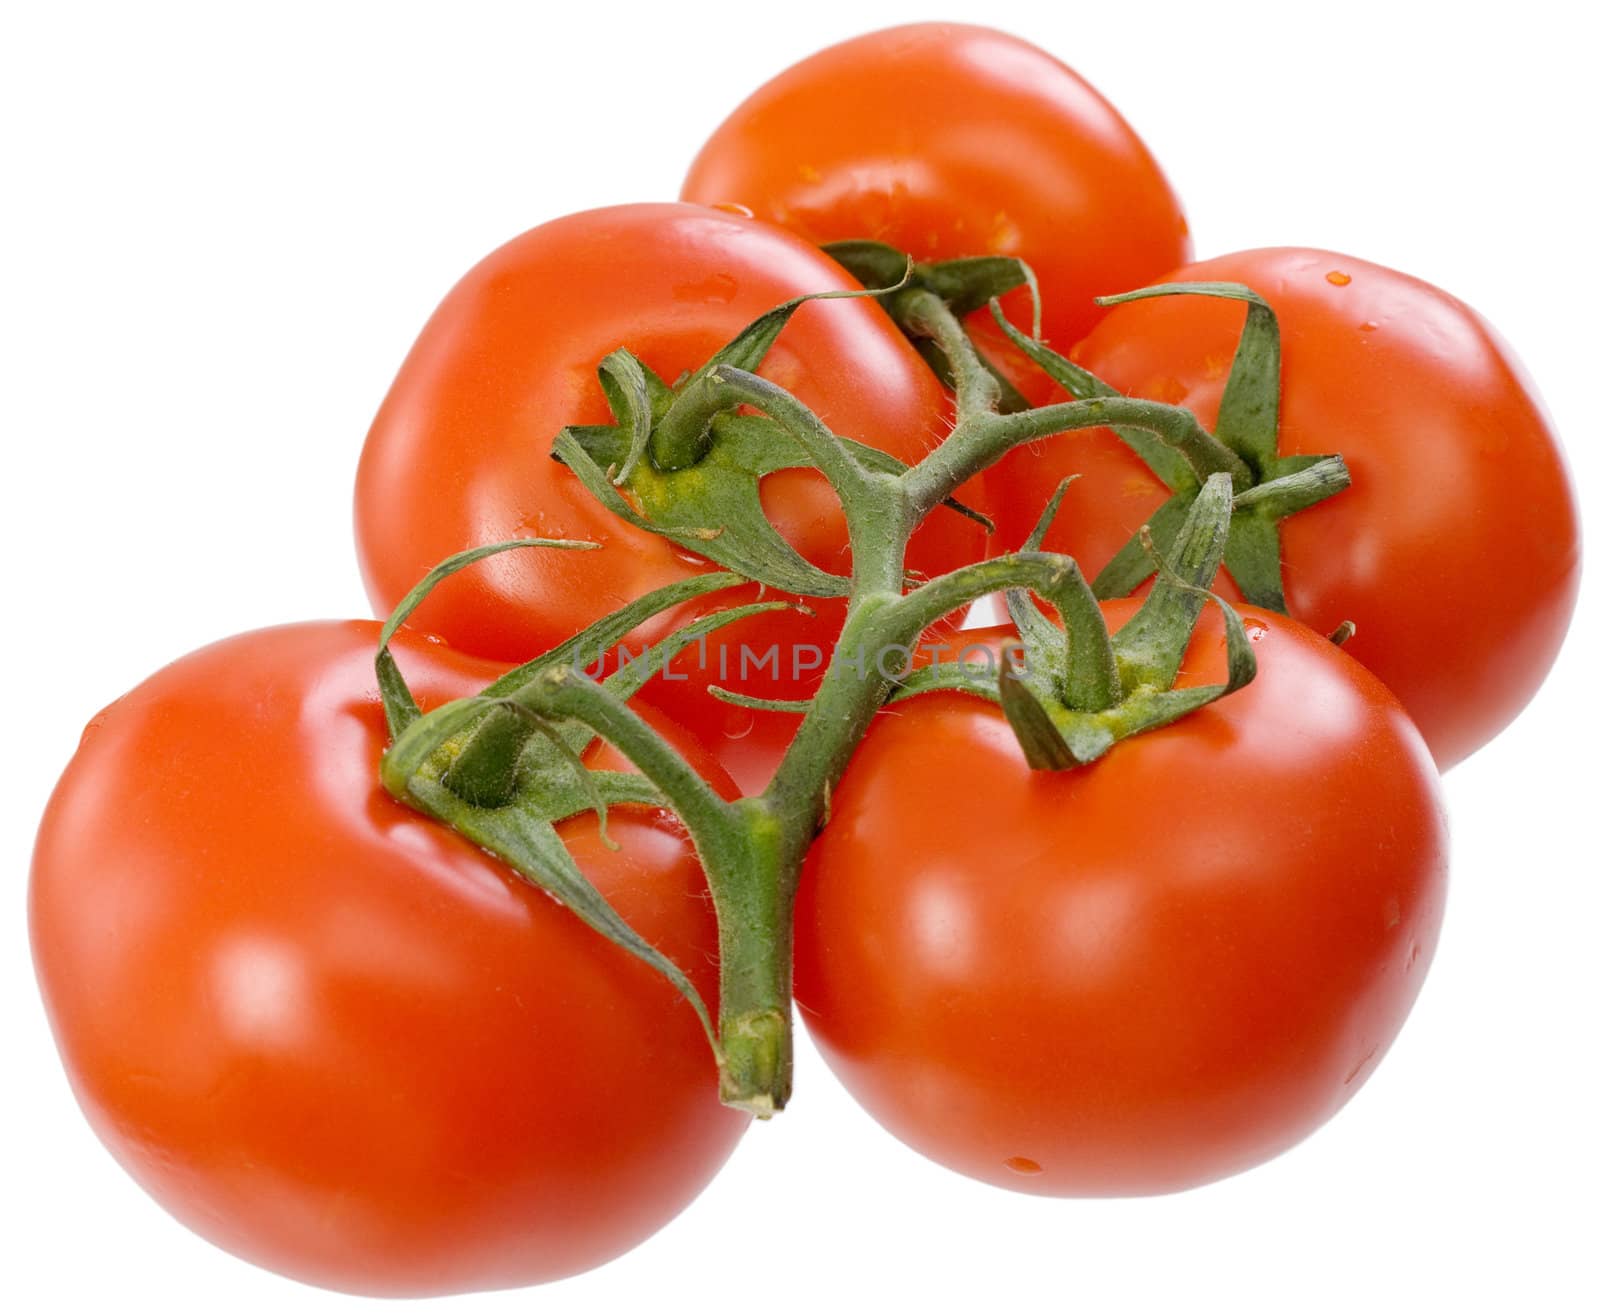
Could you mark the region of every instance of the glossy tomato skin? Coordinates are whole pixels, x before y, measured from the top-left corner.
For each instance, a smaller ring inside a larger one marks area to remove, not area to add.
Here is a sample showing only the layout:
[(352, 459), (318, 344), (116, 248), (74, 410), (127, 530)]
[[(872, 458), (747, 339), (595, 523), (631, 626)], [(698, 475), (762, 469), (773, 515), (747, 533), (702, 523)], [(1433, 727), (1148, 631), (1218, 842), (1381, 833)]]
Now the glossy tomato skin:
[[(1262, 668), (1254, 684), (1180, 721), (1115, 746), (1098, 764), (1063, 773), (1030, 772), (999, 710), (962, 694), (927, 695), (877, 719), (834, 796), (832, 819), (812, 850), (802, 884), (797, 927), (797, 993), (808, 1028), (844, 1084), (889, 1131), (941, 1164), (993, 1184), (1046, 1195), (1131, 1195), (1182, 1190), (1250, 1167), (1294, 1144), (1331, 1116), (1367, 1078), (1405, 1019), (1435, 948), (1445, 894), (1446, 834), (1436, 774), (1416, 729), (1375, 677), (1310, 631), (1280, 616), (1245, 613)], [(1218, 682), (1226, 669), (1220, 622), (1203, 620), (1180, 684)], [(1131, 614), (1130, 603), (1111, 603), (1114, 626)], [(984, 632), (992, 646), (1011, 632)]]
[[(643, 593), (708, 569), (677, 546), (612, 517), (549, 452), (561, 427), (612, 420), (594, 370), (605, 355), (625, 345), (668, 382), (700, 366), (758, 315), (800, 294), (858, 286), (833, 262), (791, 234), (728, 212), (675, 203), (615, 207), (562, 218), (525, 233), (485, 258), (452, 290), (424, 328), (376, 417), (361, 459), (356, 492), (356, 542), (374, 608), (385, 614), (438, 560), (467, 547), (522, 536), (585, 538), (605, 544), (597, 553), (527, 551), (505, 554), (444, 582), (416, 613), (416, 624), (471, 652), (504, 660), (526, 660)], [(876, 303), (865, 299), (811, 303), (798, 311), (759, 371), (807, 403), (836, 431), (913, 462), (948, 432), (948, 404), (939, 383)], [(675, 682), (655, 681), (648, 695), (726, 754), (745, 786), (763, 784), (772, 753), (750, 752), (751, 714), (708, 699), (704, 685), (718, 682), (766, 698), (804, 697), (821, 677), (818, 669), (795, 672), (799, 644), (827, 648), (843, 619), (842, 603), (826, 602), (804, 613), (770, 614), (720, 632), (702, 665), (698, 652), (678, 659)], [(763, 502), (781, 530), (814, 564), (847, 573), (848, 543), (838, 502), (815, 471), (781, 471), (763, 481)], [(910, 567), (930, 575), (983, 556), (984, 532), (973, 522), (941, 509), (912, 540)], [(752, 665), (740, 680), (741, 646), (758, 655), (776, 641), (783, 650), (778, 679)], [(690, 617), (682, 611), (639, 633), (634, 650)], [(718, 594), (698, 609), (751, 600), (751, 592)], [(785, 739), (795, 718), (756, 717)], [(732, 678), (721, 678), (718, 647), (730, 651)]]
[[(385, 735), (371, 670), (376, 623), (312, 623), (246, 634), (198, 651), (160, 672), (94, 718), (45, 813), (29, 891), (33, 953), (48, 1013), (72, 1085), (96, 1132), (139, 1183), (193, 1230), (246, 1259), (308, 1282), (363, 1294), (414, 1295), (531, 1284), (599, 1265), (649, 1236), (690, 1201), (730, 1154), (746, 1119), (719, 1106), (711, 1054), (692, 1011), (666, 982), (462, 839), (388, 798), (375, 781)], [(592, 816), (563, 824), (581, 868), (646, 937), (677, 959), (713, 999), (715, 927), (689, 841), (666, 816), (614, 809), (615, 854), (600, 844)], [(502, 669), (402, 631), (395, 652), (425, 707), (476, 690)]]
[[(1531, 698), (1553, 662), (1572, 616), (1580, 570), (1579, 528), (1573, 488), (1560, 443), (1526, 374), (1490, 326), (1469, 307), (1426, 283), (1374, 264), (1327, 252), (1283, 248), (1241, 252), (1178, 269), (1172, 280), (1243, 282), (1265, 296), (1279, 316), (1283, 336), (1282, 453), (1343, 453), (1354, 480), (1351, 489), (1284, 522), (1282, 540), (1286, 596), (1291, 614), (1324, 633), (1351, 619), (1358, 627), (1346, 650), (1379, 675), (1408, 708), (1442, 769), (1458, 762), (1502, 730)], [(1012, 454), (988, 477), (1001, 546), (1020, 544), (1061, 477), (1080, 474), (1045, 545), (1076, 555), (1091, 577), (1166, 498), (1165, 488), (1108, 431), (1059, 437)], [(1122, 391), (1187, 407), (1213, 425), (1244, 313), (1241, 304), (1200, 297), (1173, 297), (1119, 306), (1073, 353), (1080, 363)]]
[[(818, 243), (862, 237), (887, 242), (924, 261), (992, 254), (1019, 256), (1033, 265), (1043, 294), (1046, 333), (1063, 351), (1101, 316), (1092, 298), (1140, 286), (1190, 256), (1188, 229), (1176, 197), (1147, 148), (1112, 106), (1064, 64), (1025, 41), (988, 28), (948, 23), (922, 23), (878, 31), (826, 49), (779, 74), (738, 107), (707, 141), (688, 174), (681, 195), (690, 201), (737, 203)], [(1006, 304), (1020, 325), (1031, 312), (1025, 297), (1015, 293)]]

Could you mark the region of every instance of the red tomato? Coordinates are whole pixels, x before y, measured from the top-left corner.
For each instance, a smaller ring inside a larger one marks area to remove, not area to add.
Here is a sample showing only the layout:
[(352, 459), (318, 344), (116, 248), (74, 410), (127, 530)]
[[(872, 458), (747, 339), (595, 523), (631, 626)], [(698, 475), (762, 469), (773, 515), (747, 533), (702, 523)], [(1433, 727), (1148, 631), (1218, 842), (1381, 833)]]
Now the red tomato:
[[(30, 913), (35, 964), (58, 1045), (79, 1101), (100, 1137), (137, 1181), (188, 1226), (237, 1255), (305, 1281), (355, 1292), (413, 1295), (518, 1285), (562, 1277), (603, 1262), (643, 1240), (681, 1210), (723, 1164), (747, 1122), (718, 1104), (712, 1055), (692, 1010), (666, 981), (464, 840), (392, 800), (376, 783), (385, 732), (371, 667), (378, 626), (354, 622), (300, 625), (245, 634), (201, 650), (162, 670), (93, 719), (45, 814), (34, 858)], [(715, 996), (715, 925), (689, 841), (666, 815), (618, 808), (609, 825), (621, 851), (606, 849), (589, 814), (561, 825), (580, 866), (627, 919)], [(425, 707), (477, 690), (504, 669), (401, 632), (395, 652)]]
[[(1096, 764), (1058, 774), (1031, 771), (998, 708), (961, 693), (925, 695), (876, 720), (834, 795), (832, 819), (813, 847), (802, 883), (797, 926), (797, 992), (809, 1030), (846, 1086), (887, 1129), (937, 1162), (985, 1181), (1039, 1194), (1117, 1195), (1181, 1190), (1255, 1165), (1300, 1140), (1344, 1105), (1388, 1048), (1412, 1004), (1434, 949), (1445, 897), (1446, 836), (1437, 777), (1420, 737), (1394, 698), (1366, 670), (1293, 620), (1248, 610), (1244, 617), (1261, 659), (1256, 682), (1167, 727), (1117, 744)], [(1224, 643), (1217, 614), (1209, 611), (1189, 652), (1181, 685), (1225, 679)], [(1114, 628), (1133, 610), (1123, 601), (1107, 607)], [(966, 636), (996, 646), (1009, 630)]]
[[(858, 286), (837, 265), (789, 233), (730, 214), (682, 204), (629, 205), (570, 216), (527, 232), (484, 259), (452, 290), (421, 333), (374, 422), (361, 462), (355, 499), (358, 548), (371, 600), (385, 614), (432, 565), (460, 549), (525, 535), (592, 539), (606, 545), (600, 553), (522, 552), (502, 556), (444, 582), (417, 612), (416, 623), (474, 654), (523, 661), (656, 587), (706, 569), (669, 541), (620, 522), (550, 456), (551, 441), (565, 424), (604, 424), (612, 419), (594, 370), (606, 353), (625, 345), (668, 382), (702, 365), (756, 316), (800, 294)], [(947, 403), (936, 379), (874, 301), (833, 299), (800, 308), (760, 371), (813, 408), (836, 431), (913, 462), (948, 432)], [(718, 682), (763, 697), (805, 697), (821, 677), (804, 645), (826, 650), (842, 622), (843, 603), (832, 600), (814, 610), (763, 615), (722, 632), (701, 666), (698, 653), (682, 655), (672, 668), (682, 682), (654, 681), (648, 696), (703, 734), (748, 789), (764, 785), (776, 751), (797, 723), (792, 716), (752, 713), (708, 700), (703, 686)], [(763, 502), (781, 530), (815, 565), (847, 572), (848, 545), (839, 504), (816, 471), (781, 471), (763, 481)], [(950, 511), (938, 511), (912, 540), (910, 566), (931, 575), (983, 555), (983, 530)], [(757, 658), (775, 641), (781, 648), (780, 666), (739, 675), (742, 648)], [(682, 610), (639, 636), (650, 641), (687, 618)], [(724, 592), (697, 609), (750, 600)], [(730, 654), (730, 678), (719, 673), (722, 647)]]
[[(993, 254), (1022, 257), (1033, 266), (1043, 292), (1044, 332), (1064, 350), (1102, 316), (1092, 298), (1142, 285), (1190, 256), (1189, 232), (1177, 199), (1147, 148), (1112, 106), (1063, 63), (1028, 43), (991, 29), (948, 23), (924, 23), (878, 31), (831, 47), (795, 65), (760, 88), (717, 129), (692, 165), (681, 194), (689, 201), (736, 203), (817, 243), (856, 238), (884, 241), (924, 261)], [(1031, 312), (1021, 293), (1007, 301), (1020, 325)]]
[[(1471, 309), (1434, 287), (1377, 265), (1323, 252), (1284, 248), (1236, 253), (1180, 269), (1172, 280), (1243, 282), (1264, 296), (1279, 316), (1283, 351), (1280, 450), (1285, 454), (1343, 453), (1353, 476), (1352, 488), (1282, 523), (1284, 578), (1290, 613), (1324, 633), (1351, 619), (1358, 627), (1346, 650), (1379, 675), (1404, 702), (1442, 768), (1455, 764), (1498, 733), (1533, 696), (1555, 658), (1572, 614), (1580, 569), (1579, 530), (1572, 486), (1560, 445), (1526, 375), (1494, 331)], [(1075, 472), (1086, 476), (1069, 493), (1045, 546), (1076, 555), (1091, 578), (1167, 497), (1166, 489), (1108, 430), (1060, 437), (1012, 454), (990, 474), (989, 487), (1002, 545), (1020, 544), (1061, 477)], [(1120, 305), (1074, 352), (1074, 359), (1122, 391), (1187, 407), (1213, 425), (1245, 310), (1242, 304), (1194, 295)]]

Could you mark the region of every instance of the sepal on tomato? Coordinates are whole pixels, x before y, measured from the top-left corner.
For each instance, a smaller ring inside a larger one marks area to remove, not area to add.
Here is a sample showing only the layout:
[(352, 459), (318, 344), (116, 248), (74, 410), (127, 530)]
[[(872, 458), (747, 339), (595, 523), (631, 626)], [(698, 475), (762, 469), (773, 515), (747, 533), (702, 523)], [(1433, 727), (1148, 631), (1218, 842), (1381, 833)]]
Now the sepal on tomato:
[[(701, 461), (712, 442), (710, 423), (717, 411), (705, 409), (701, 394), (722, 366), (750, 372), (756, 371), (796, 312), (811, 301), (882, 296), (876, 287), (834, 290), (795, 297), (762, 314), (743, 329), (703, 365), (674, 386), (669, 403), (658, 418), (651, 439), (651, 454), (658, 468), (664, 471), (683, 469)], [(902, 281), (910, 276), (910, 261), (904, 261), (901, 273)]]
[(810, 463), (779, 427), (763, 417), (723, 415), (712, 421), (707, 449), (698, 463), (680, 470), (662, 471), (647, 458), (634, 464), (624, 485), (632, 500), (620, 494), (608, 472), (621, 467), (632, 455), (623, 429), (567, 428), (557, 437), (553, 452), (609, 511), (634, 526), (661, 535), (693, 553), (764, 584), (793, 594), (817, 597), (845, 596), (849, 589), (848, 577), (823, 570), (807, 561), (775, 529), (760, 504), (760, 479), (777, 470)]
[[(960, 258), (918, 265), (905, 253), (885, 243), (861, 239), (828, 243), (821, 248), (868, 288), (883, 291), (882, 304), (944, 384), (954, 390), (957, 382), (954, 366), (945, 350), (915, 322), (915, 298), (903, 294), (918, 291), (930, 292), (944, 302), (955, 316), (963, 317), (978, 310), (1004, 294), (1026, 286), (1031, 292), (1034, 311), (1033, 334), (1040, 335), (1041, 299), (1035, 275), (1026, 262), (1014, 257), (996, 255)], [(1004, 374), (974, 346), (973, 351), (999, 390), (995, 410), (1004, 415), (1028, 409), (1029, 401)]]
[(505, 551), (535, 547), (563, 550), (596, 550), (601, 545), (585, 540), (518, 539), (472, 548), (453, 555), (430, 570), (398, 603), (380, 632), (379, 649), (375, 659), (376, 673), (390, 737), (397, 738), (421, 713), (389, 650), (389, 644), (396, 631), (440, 582), (476, 562)]
[[(779, 601), (754, 603), (709, 613), (661, 640), (654, 660), (624, 663), (601, 684), (587, 679), (580, 671), (648, 618), (705, 594), (748, 582), (726, 572), (693, 577), (655, 591), (601, 620), (567, 641), (500, 677), (475, 697), (458, 699), (422, 715), (388, 649), (389, 640), (436, 583), (497, 552), (526, 547), (575, 548), (590, 545), (551, 540), (515, 540), (459, 553), (431, 571), (395, 610), (382, 630), (376, 659), (381, 695), (393, 740), (379, 767), (383, 786), (396, 799), (443, 823), (506, 862), (521, 877), (555, 897), (590, 927), (666, 976), (693, 1006), (720, 1061), (723, 1054), (706, 1004), (682, 969), (640, 937), (582, 874), (556, 832), (556, 823), (592, 809), (604, 825), (607, 807), (623, 803), (672, 808), (688, 823), (710, 791), (681, 758), (625, 707), (625, 701), (678, 653), (724, 624), (792, 604)], [(560, 714), (559, 693), (577, 680), (592, 688), (623, 731), (612, 730), (658, 769), (640, 774), (591, 770), (580, 760), (598, 736), (589, 722)], [(683, 785), (682, 789), (663, 787), (663, 779)]]
[[(565, 427), (555, 438), (551, 454), (566, 465), (594, 497), (619, 518), (754, 581), (798, 596), (841, 597), (849, 594), (850, 578), (812, 565), (780, 535), (767, 516), (760, 499), (761, 479), (782, 469), (818, 468), (818, 459), (786, 424), (768, 415), (747, 413), (750, 394), (737, 383), (754, 381), (754, 373), (796, 311), (809, 301), (885, 294), (877, 289), (825, 292), (791, 300), (757, 318), (700, 368), (670, 387), (624, 348), (608, 354), (597, 370), (616, 423)], [(905, 472), (904, 463), (870, 445), (828, 433), (828, 441), (866, 471), (894, 475)], [(990, 520), (951, 498), (946, 505), (993, 531)]]
[[(1253, 651), (1238, 614), (1209, 588), (1225, 552), (1233, 502), (1230, 476), (1221, 472), (1209, 478), (1196, 495), (1171, 546), (1170, 558), (1157, 548), (1146, 530), (1142, 542), (1158, 578), (1147, 600), (1113, 637), (1098, 606), (1076, 606), (1069, 588), (1048, 599), (1062, 619), (1053, 621), (1026, 588), (1007, 588), (1007, 601), (1021, 640), (1024, 662), (1019, 668), (1010, 649), (1001, 652), (997, 671), (975, 677), (957, 665), (916, 672), (901, 683), (899, 698), (944, 689), (961, 689), (999, 702), (1032, 768), (1059, 771), (1093, 762), (1121, 740), (1163, 726), (1249, 683), (1257, 671)], [(1225, 684), (1173, 689), (1201, 610), (1208, 601), (1216, 604), (1224, 615), (1229, 677)], [(1022, 552), (1035, 556), (1071, 480), (1057, 488)]]
[[(1172, 492), (1172, 497), (1151, 516), (1146, 528), (1158, 552), (1168, 550), (1196, 497), (1202, 480), (1219, 471), (1231, 475), (1235, 492), (1232, 527), (1223, 561), (1245, 599), (1286, 614), (1278, 525), (1285, 518), (1345, 490), (1351, 481), (1340, 455), (1278, 455), (1281, 342), (1277, 318), (1266, 300), (1245, 285), (1228, 283), (1172, 283), (1097, 299), (1102, 306), (1168, 295), (1201, 295), (1245, 302), (1248, 310), (1219, 408), (1215, 433), (1180, 451), (1140, 431), (1119, 426), (1112, 430)], [(990, 311), (1011, 342), (1076, 399), (1122, 395), (1085, 369), (1016, 329), (992, 302)], [(1155, 572), (1154, 559), (1136, 534), (1104, 567), (1093, 582), (1097, 597), (1129, 596)]]

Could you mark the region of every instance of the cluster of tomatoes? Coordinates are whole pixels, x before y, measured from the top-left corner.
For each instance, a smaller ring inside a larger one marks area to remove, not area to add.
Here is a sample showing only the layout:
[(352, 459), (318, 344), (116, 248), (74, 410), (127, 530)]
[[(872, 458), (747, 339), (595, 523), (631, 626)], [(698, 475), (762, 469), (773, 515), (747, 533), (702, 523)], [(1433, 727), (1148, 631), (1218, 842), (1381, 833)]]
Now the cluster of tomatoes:
[[(1112, 1194), (1180, 1189), (1250, 1166), (1299, 1140), (1345, 1102), (1394, 1038), (1421, 984), (1443, 914), (1446, 839), (1437, 774), (1491, 739), (1528, 701), (1556, 656), (1579, 575), (1576, 508), (1556, 439), (1508, 351), (1470, 308), (1420, 281), (1350, 257), (1289, 248), (1191, 263), (1186, 222), (1157, 164), (1113, 108), (1050, 55), (988, 29), (924, 24), (852, 40), (790, 68), (736, 109), (694, 160), (679, 203), (632, 205), (563, 217), (516, 238), (467, 273), (424, 328), (374, 422), (357, 478), (357, 549), (374, 608), (387, 614), (440, 559), (482, 543), (526, 537), (590, 541), (603, 550), (506, 553), (441, 583), (392, 646), (423, 710), (466, 695), (623, 605), (709, 567), (682, 546), (615, 517), (549, 451), (558, 430), (613, 420), (596, 365), (624, 344), (664, 381), (695, 371), (757, 316), (794, 297), (859, 286), (820, 245), (869, 238), (928, 262), (989, 253), (1021, 257), (1036, 274), (1044, 338), (1117, 392), (1183, 406), (1215, 426), (1247, 305), (1198, 294), (1098, 306), (1094, 298), (1158, 283), (1247, 284), (1275, 311), (1283, 345), (1278, 456), (1343, 455), (1352, 486), (1281, 522), (1283, 613), (1249, 602), (1223, 572), (1215, 589), (1238, 605), (1260, 669), (1250, 685), (1075, 771), (1033, 772), (998, 707), (956, 691), (925, 694), (876, 719), (839, 784), (799, 885), (794, 976), (806, 1023), (845, 1084), (897, 1136), (956, 1170), (1027, 1191)], [(56, 1037), (84, 1112), (119, 1160), (175, 1215), (217, 1243), (273, 1269), (337, 1288), (411, 1294), (530, 1283), (581, 1271), (638, 1243), (689, 1203), (731, 1153), (749, 1119), (717, 1102), (716, 1073), (695, 1015), (663, 979), (465, 840), (389, 798), (376, 781), (388, 736), (372, 673), (376, 621), (293, 625), (230, 638), (170, 665), (93, 719), (43, 819), (30, 893), (35, 960)], [(1154, 468), (1108, 429), (1020, 446), (963, 491), (997, 530), (941, 507), (913, 535), (906, 566), (915, 581), (1024, 543), (1061, 480), (1077, 475), (1044, 542), (1097, 578), (1174, 493)], [(804, 304), (760, 367), (837, 432), (913, 464), (949, 433), (953, 402), (933, 369), (874, 299)], [(715, 683), (776, 703), (807, 698), (820, 674), (788, 654), (829, 648), (845, 612), (843, 598), (751, 615), (719, 634), (721, 649), (784, 654), (742, 682), (713, 660), (651, 682), (636, 701), (646, 719), (728, 798), (761, 791), (794, 731), (795, 714), (710, 696)], [(718, 930), (691, 839), (663, 810), (613, 808), (608, 844), (593, 813), (561, 822), (561, 838), (604, 899), (714, 999)], [(813, 565), (848, 574), (851, 551), (838, 502), (815, 470), (781, 469), (761, 482), (761, 503), (778, 531)], [(966, 320), (973, 340), (1028, 403), (1068, 399), (980, 309)], [(1226, 636), (1213, 612), (1195, 634), (1179, 686), (1223, 679)], [(648, 643), (697, 613), (689, 603), (638, 632)], [(590, 766), (631, 769), (617, 751), (597, 743)], [(1015, 634), (1003, 627), (966, 636), (996, 649)], [(1016, 292), (1003, 305), (1022, 324), (1032, 304)], [(1106, 601), (1113, 631), (1136, 603)]]

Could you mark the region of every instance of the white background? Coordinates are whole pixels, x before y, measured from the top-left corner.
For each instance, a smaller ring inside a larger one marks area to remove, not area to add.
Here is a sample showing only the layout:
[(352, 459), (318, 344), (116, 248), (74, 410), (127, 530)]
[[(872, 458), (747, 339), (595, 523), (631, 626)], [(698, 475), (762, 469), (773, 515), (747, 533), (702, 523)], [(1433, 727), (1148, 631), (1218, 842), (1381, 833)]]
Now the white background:
[[(923, 17), (975, 17), (1033, 38), (1093, 80), (1141, 130), (1186, 200), (1200, 255), (1269, 242), (1323, 245), (1402, 268), (1457, 292), (1499, 325), (1540, 381), (1587, 495), (1600, 477), (1594, 434), (1594, 67), (1576, 7), (1313, 4), (981, 4), (930, 12), (900, 3), (540, 5), (19, 6), (1, 30), (0, 383), (6, 616), (0, 969), (3, 973), (6, 1251), (0, 1302), (13, 1309), (336, 1310), (358, 1302), (294, 1285), (221, 1254), (173, 1223), (114, 1166), (74, 1109), (33, 989), (22, 911), (31, 829), (86, 717), (162, 663), (219, 635), (283, 620), (365, 613), (348, 535), (350, 484), (365, 426), (419, 324), (456, 276), (497, 243), (542, 219), (597, 204), (671, 196), (697, 144), (736, 100), (793, 59), (866, 28)], [(1586, 686), (1600, 661), (1600, 620), (1590, 587), (1560, 666), (1521, 722), (1448, 778), (1455, 850), (1451, 912), (1432, 977), (1400, 1043), (1350, 1108), (1302, 1147), (1252, 1173), (1181, 1197), (1111, 1203), (1037, 1200), (970, 1183), (926, 1163), (876, 1130), (805, 1047), (791, 1112), (753, 1132), (705, 1197), (663, 1233), (610, 1267), (551, 1288), (443, 1302), (477, 1310), (756, 1307), (771, 1311), (885, 1300), (913, 1310), (1064, 1306), (1087, 1310), (1282, 1310), (1504, 1307), (1595, 1309), (1597, 865), (1592, 849), (1597, 721)]]

